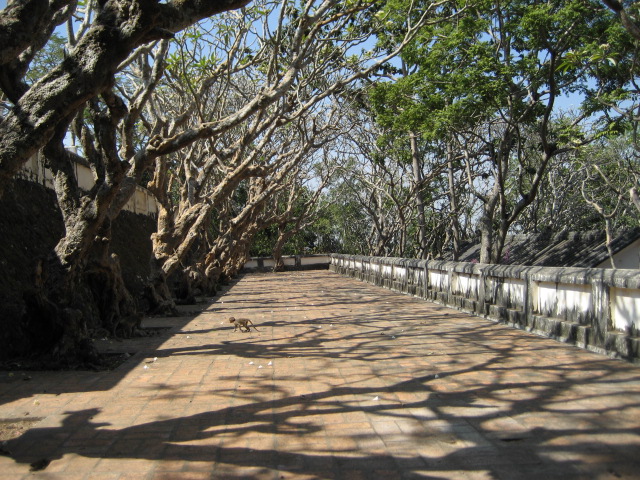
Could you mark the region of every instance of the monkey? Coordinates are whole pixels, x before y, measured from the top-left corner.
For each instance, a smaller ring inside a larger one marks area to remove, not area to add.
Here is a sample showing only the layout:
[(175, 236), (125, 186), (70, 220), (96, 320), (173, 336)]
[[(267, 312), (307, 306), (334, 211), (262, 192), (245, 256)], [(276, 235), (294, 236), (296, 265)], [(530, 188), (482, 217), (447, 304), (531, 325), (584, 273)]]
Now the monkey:
[(131, 338), (135, 332), (139, 330), (141, 326), (142, 316), (136, 313), (128, 316), (120, 317), (114, 322), (112, 329), (112, 335), (116, 340), (121, 341), (117, 334), (115, 330), (120, 330), (124, 338)]
[[(251, 332), (251, 326), (253, 326), (254, 330), (259, 331), (250, 319), (242, 318), (237, 319), (234, 317), (229, 317), (229, 322), (234, 324), (234, 333), (239, 327), (240, 331)], [(243, 330), (244, 327), (247, 330)]]

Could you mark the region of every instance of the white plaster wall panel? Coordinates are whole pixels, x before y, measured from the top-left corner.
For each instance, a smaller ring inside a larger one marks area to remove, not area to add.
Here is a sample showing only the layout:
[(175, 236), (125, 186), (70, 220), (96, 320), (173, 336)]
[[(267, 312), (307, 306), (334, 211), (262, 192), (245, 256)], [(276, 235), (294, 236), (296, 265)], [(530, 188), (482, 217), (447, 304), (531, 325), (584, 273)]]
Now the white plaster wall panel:
[(312, 265), (324, 263), (329, 263), (331, 257), (327, 256), (315, 256), (313, 257), (301, 257), (301, 265)]
[(524, 300), (525, 284), (524, 280), (519, 279), (505, 278), (502, 284), (502, 289), (503, 297), (509, 305), (514, 306), (524, 306), (525, 298)]
[(409, 268), (408, 277), (408, 282), (411, 284), (415, 285), (419, 285), (422, 283), (423, 275), (423, 269), (419, 268)]
[(381, 271), (382, 275), (386, 278), (390, 278), (392, 274), (392, 266), (390, 265), (382, 265), (381, 267)]
[(43, 184), (48, 188), (54, 189), (53, 176), (53, 175), (49, 169), (44, 169), (43, 172)]
[(590, 285), (562, 284), (558, 284), (558, 313), (562, 314), (565, 312), (575, 312), (584, 314), (591, 310), (592, 304), (592, 293)]
[(362, 262), (357, 260), (353, 263), (355, 264), (355, 269), (359, 271), (362, 271)]
[(539, 282), (537, 285), (537, 302), (535, 303), (537, 312), (543, 315), (555, 317), (557, 313), (556, 304), (557, 306), (557, 287), (556, 283), (550, 282)]
[(456, 272), (452, 272), (450, 278), (451, 278), (450, 283), (451, 281), (451, 291), (454, 295), (459, 293), (458, 280), (458, 275)]
[(78, 186), (82, 189), (86, 191), (90, 190), (95, 184), (94, 180), (93, 175), (90, 169), (84, 165), (76, 164), (76, 175)]
[[(21, 177), (40, 184), (45, 184), (46, 170), (43, 165), (42, 160), (39, 154), (36, 154), (29, 159), (23, 166), (20, 172), (18, 173)], [(52, 179), (51, 175), (49, 175), (48, 179)]]
[[(283, 260), (285, 266), (295, 266), (295, 257), (284, 257)], [(268, 261), (265, 261), (265, 265), (266, 263)], [(269, 261), (271, 261), (270, 259)]]
[(40, 173), (41, 170), (38, 155), (34, 155), (25, 163), (22, 169), (23, 177), (29, 179), (38, 183), (41, 183), (41, 179), (42, 175)]
[(254, 269), (258, 267), (258, 263), (257, 260), (250, 260), (246, 262), (244, 266), (248, 269)]
[[(640, 238), (628, 246), (614, 255), (615, 267), (619, 269), (640, 269)], [(612, 268), (611, 261), (608, 259), (597, 266), (599, 268)]]
[(444, 271), (434, 270), (429, 270), (429, 284), (438, 290), (442, 291), (446, 291), (449, 289), (449, 285), (450, 281), (448, 272)]
[(611, 288), (612, 315), (613, 325), (616, 330), (626, 331), (632, 327), (637, 333), (640, 329), (640, 290), (635, 289), (617, 288)]
[(126, 204), (125, 203), (124, 209), (131, 212), (136, 213), (135, 210), (135, 198), (133, 197), (131, 198), (130, 198)]
[[(274, 266), (275, 265), (275, 261), (272, 259), (264, 259), (263, 262), (263, 267), (268, 268), (270, 268)], [(286, 265), (286, 260), (285, 263)]]
[(464, 274), (458, 274), (457, 282), (457, 286), (456, 293), (464, 296), (468, 298), (477, 298), (478, 294), (479, 281), (479, 277), (474, 275)]
[(590, 285), (567, 284), (558, 284), (550, 282), (539, 282), (537, 291), (538, 301), (538, 312), (544, 315), (555, 317), (560, 316), (568, 312), (574, 312), (580, 314), (586, 314), (592, 307), (592, 294)]
[(134, 204), (135, 212), (138, 213), (147, 213), (146, 210), (147, 203), (146, 198), (146, 194), (145, 192), (140, 190), (141, 189), (136, 189), (135, 196), (134, 195), (135, 201), (135, 206)]
[(407, 271), (405, 267), (397, 266), (393, 266), (394, 272), (394, 279), (399, 281), (405, 279), (407, 275)]
[(157, 204), (154, 196), (148, 193), (147, 198), (147, 212), (152, 215), (157, 215)]
[(40, 172), (39, 155), (35, 155), (29, 160), (25, 166), (28, 171), (38, 179), (39, 179), (40, 175), (39, 174)]

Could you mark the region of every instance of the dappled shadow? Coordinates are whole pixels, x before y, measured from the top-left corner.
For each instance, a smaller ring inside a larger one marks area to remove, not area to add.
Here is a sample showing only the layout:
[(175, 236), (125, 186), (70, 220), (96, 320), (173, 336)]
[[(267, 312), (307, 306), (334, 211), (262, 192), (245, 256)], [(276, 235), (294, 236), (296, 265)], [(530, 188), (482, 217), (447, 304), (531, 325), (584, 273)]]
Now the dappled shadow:
[(128, 360), (123, 362), (114, 371), (100, 373), (90, 369), (76, 370), (70, 381), (66, 372), (57, 368), (51, 371), (30, 369), (21, 371), (21, 365), (28, 366), (29, 359), (10, 362), (14, 367), (10, 370), (0, 370), (0, 405), (12, 402), (17, 399), (31, 396), (38, 393), (58, 394), (74, 392), (105, 391), (117, 385), (124, 376), (171, 338), (180, 334), (181, 330), (215, 302), (235, 284), (237, 280), (223, 288), (216, 296), (210, 297), (196, 305), (177, 306), (178, 316), (148, 316), (142, 320), (142, 329), (132, 338), (125, 339), (96, 336), (93, 340), (99, 352), (104, 355), (117, 355), (123, 353), (129, 356)]
[[(261, 295), (274, 295), (275, 311), (257, 324), (261, 334), (233, 334), (217, 320), (234, 312), (253, 312), (259, 298), (246, 295), (254, 286), (251, 281), (239, 284), (189, 326), (173, 333), (173, 339), (152, 352), (159, 361), (200, 361), (205, 371), (217, 357), (231, 359), (226, 368), (194, 379), (172, 382), (170, 376), (143, 385), (141, 401), (163, 402), (169, 408), (165, 414), (143, 412), (130, 424), (118, 424), (110, 406), (83, 408), (70, 403), (62, 412), (5, 444), (15, 462), (26, 466), (42, 458), (53, 461), (50, 468), (72, 455), (94, 460), (97, 473), (127, 459), (155, 461), (169, 474), (188, 471), (190, 461), (216, 478), (261, 478), (268, 473), (315, 475), (319, 478), (460, 478), (482, 472), (486, 478), (636, 478), (640, 469), (640, 369), (476, 318), (467, 316), (349, 280), (340, 281), (329, 292), (324, 274), (316, 283), (317, 293), (298, 292), (275, 275), (278, 286), (261, 285)], [(258, 372), (248, 361), (268, 360), (275, 364)]]
[[(110, 424), (92, 421), (100, 412), (96, 409), (68, 411), (60, 426), (31, 429), (20, 438), (5, 445), (16, 461), (29, 464), (41, 458), (56, 460), (70, 453), (87, 457), (119, 459), (174, 460), (194, 460), (246, 467), (256, 467), (292, 473), (301, 472), (334, 473), (338, 471), (393, 472), (413, 473), (413, 478), (441, 478), (429, 475), (429, 469), (439, 472), (490, 471), (496, 478), (515, 473), (524, 464), (528, 472), (520, 472), (518, 478), (542, 478), (543, 474), (552, 478), (576, 478), (588, 475), (583, 460), (571, 460), (572, 454), (596, 453), (607, 460), (599, 468), (622, 475), (633, 465), (637, 466), (637, 439), (625, 442), (624, 437), (638, 437), (637, 427), (608, 426), (597, 419), (605, 413), (620, 413), (620, 406), (583, 409), (578, 406), (566, 406), (563, 415), (568, 420), (564, 425), (534, 427), (527, 430), (490, 429), (483, 426), (488, 422), (506, 420), (520, 413), (539, 414), (559, 408), (559, 398), (578, 384), (565, 378), (562, 364), (553, 372), (556, 381), (510, 383), (508, 389), (525, 388), (536, 395), (500, 409), (484, 401), (500, 399), (505, 384), (469, 385), (465, 392), (447, 393), (433, 387), (432, 383), (452, 380), (465, 374), (468, 370), (453, 370), (436, 380), (433, 374), (390, 385), (381, 391), (379, 387), (336, 386), (304, 397), (286, 395), (276, 400), (266, 400), (181, 417), (155, 421), (123, 428), (110, 428)], [(235, 440), (247, 437), (249, 446), (257, 434), (311, 438), (323, 429), (322, 416), (360, 412), (383, 419), (414, 421), (417, 428), (406, 435), (416, 451), (424, 444), (426, 453), (411, 455), (412, 451), (368, 454), (359, 445), (377, 436), (375, 431), (345, 433), (355, 442), (352, 448), (337, 448), (332, 451), (287, 452), (269, 448), (235, 446)], [(423, 401), (397, 402), (397, 394), (420, 393), (426, 395)], [(594, 386), (606, 383), (609, 372), (603, 371), (586, 382)], [(272, 385), (258, 381), (252, 388), (258, 394), (272, 391)], [(501, 370), (491, 367), (500, 361), (475, 367), (493, 376)], [(615, 446), (605, 445), (598, 439), (613, 435), (622, 438)], [(452, 409), (473, 408), (474, 417), (457, 416)], [(375, 395), (382, 396), (376, 403), (348, 400), (354, 397), (370, 398)], [(585, 395), (578, 396), (579, 401), (595, 400), (602, 395)], [(569, 425), (584, 414), (590, 417), (574, 426)], [(50, 440), (62, 437), (67, 439), (61, 446)], [(602, 365), (587, 364), (582, 367), (602, 369)], [(496, 360), (506, 360), (505, 351), (496, 356)], [(623, 407), (638, 410), (638, 403)]]
[[(95, 340), (100, 353), (106, 356), (113, 355), (126, 354), (127, 359), (123, 358), (119, 366), (109, 373), (86, 369), (82, 370), (72, 370), (77, 379), (83, 378), (87, 381), (56, 381), (55, 379), (68, 377), (71, 372), (57, 368), (51, 371), (41, 370), (20, 370), (22, 364), (29, 365), (28, 358), (24, 361), (19, 359), (12, 363), (14, 368), (10, 370), (0, 371), (0, 405), (9, 403), (16, 399), (31, 395), (35, 392), (45, 392), (57, 394), (73, 392), (102, 391), (109, 390), (119, 383), (123, 376), (139, 363), (141, 359), (158, 348), (194, 318), (194, 314), (185, 315), (178, 317), (148, 318), (143, 319), (143, 327), (137, 337), (123, 340), (111, 337), (99, 338)], [(41, 379), (54, 379), (53, 381), (46, 381)], [(101, 381), (94, 381), (99, 377)]]

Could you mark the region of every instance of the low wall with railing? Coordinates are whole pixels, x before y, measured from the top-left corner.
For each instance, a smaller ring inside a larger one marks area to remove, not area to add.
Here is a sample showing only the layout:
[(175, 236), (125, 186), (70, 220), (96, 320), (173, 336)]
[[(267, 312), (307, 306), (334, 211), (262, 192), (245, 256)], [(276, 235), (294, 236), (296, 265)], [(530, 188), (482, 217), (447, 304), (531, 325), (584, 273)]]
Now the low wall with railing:
[[(326, 269), (329, 267), (330, 257), (328, 254), (311, 254), (309, 255), (291, 255), (282, 257), (285, 270), (320, 269)], [(245, 263), (243, 270), (248, 272), (255, 271), (272, 271), (275, 265), (275, 260), (271, 257), (253, 257)]]
[(409, 294), (478, 315), (538, 334), (546, 336), (598, 352), (640, 363), (640, 270), (627, 270), (514, 266), (344, 255), (332, 254), (330, 265), (332, 271), (400, 292)]
[[(40, 154), (36, 154), (30, 159), (26, 163), (18, 174), (20, 178), (38, 183), (48, 188), (54, 189), (53, 180), (53, 176), (50, 170), (46, 168)], [(153, 217), (157, 216), (157, 205), (155, 197), (145, 188), (137, 186), (135, 194), (130, 198), (124, 209), (133, 213), (142, 214)], [(93, 175), (89, 167), (76, 162), (74, 165), (74, 171), (76, 179), (80, 188), (86, 191), (90, 190), (94, 184)]]

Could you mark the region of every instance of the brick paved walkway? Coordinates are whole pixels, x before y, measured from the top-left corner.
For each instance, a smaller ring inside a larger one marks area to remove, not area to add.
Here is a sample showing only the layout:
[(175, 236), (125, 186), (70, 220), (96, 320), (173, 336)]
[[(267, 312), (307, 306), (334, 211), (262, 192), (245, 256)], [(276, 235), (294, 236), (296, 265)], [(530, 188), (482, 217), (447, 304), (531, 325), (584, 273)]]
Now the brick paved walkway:
[[(0, 478), (97, 479), (405, 479), (573, 479), (640, 478), (640, 368), (548, 340), (322, 271), (245, 276), (195, 316), (149, 319), (145, 325), (173, 327), (157, 336), (114, 343), (101, 342), (102, 348), (137, 353), (113, 372), (0, 372), (0, 422), (26, 422), (23, 434), (1, 447), (12, 455), (0, 457)], [(230, 315), (252, 317), (261, 332), (236, 333), (223, 321)], [(30, 464), (44, 459), (50, 462), (45, 470), (29, 473)]]

